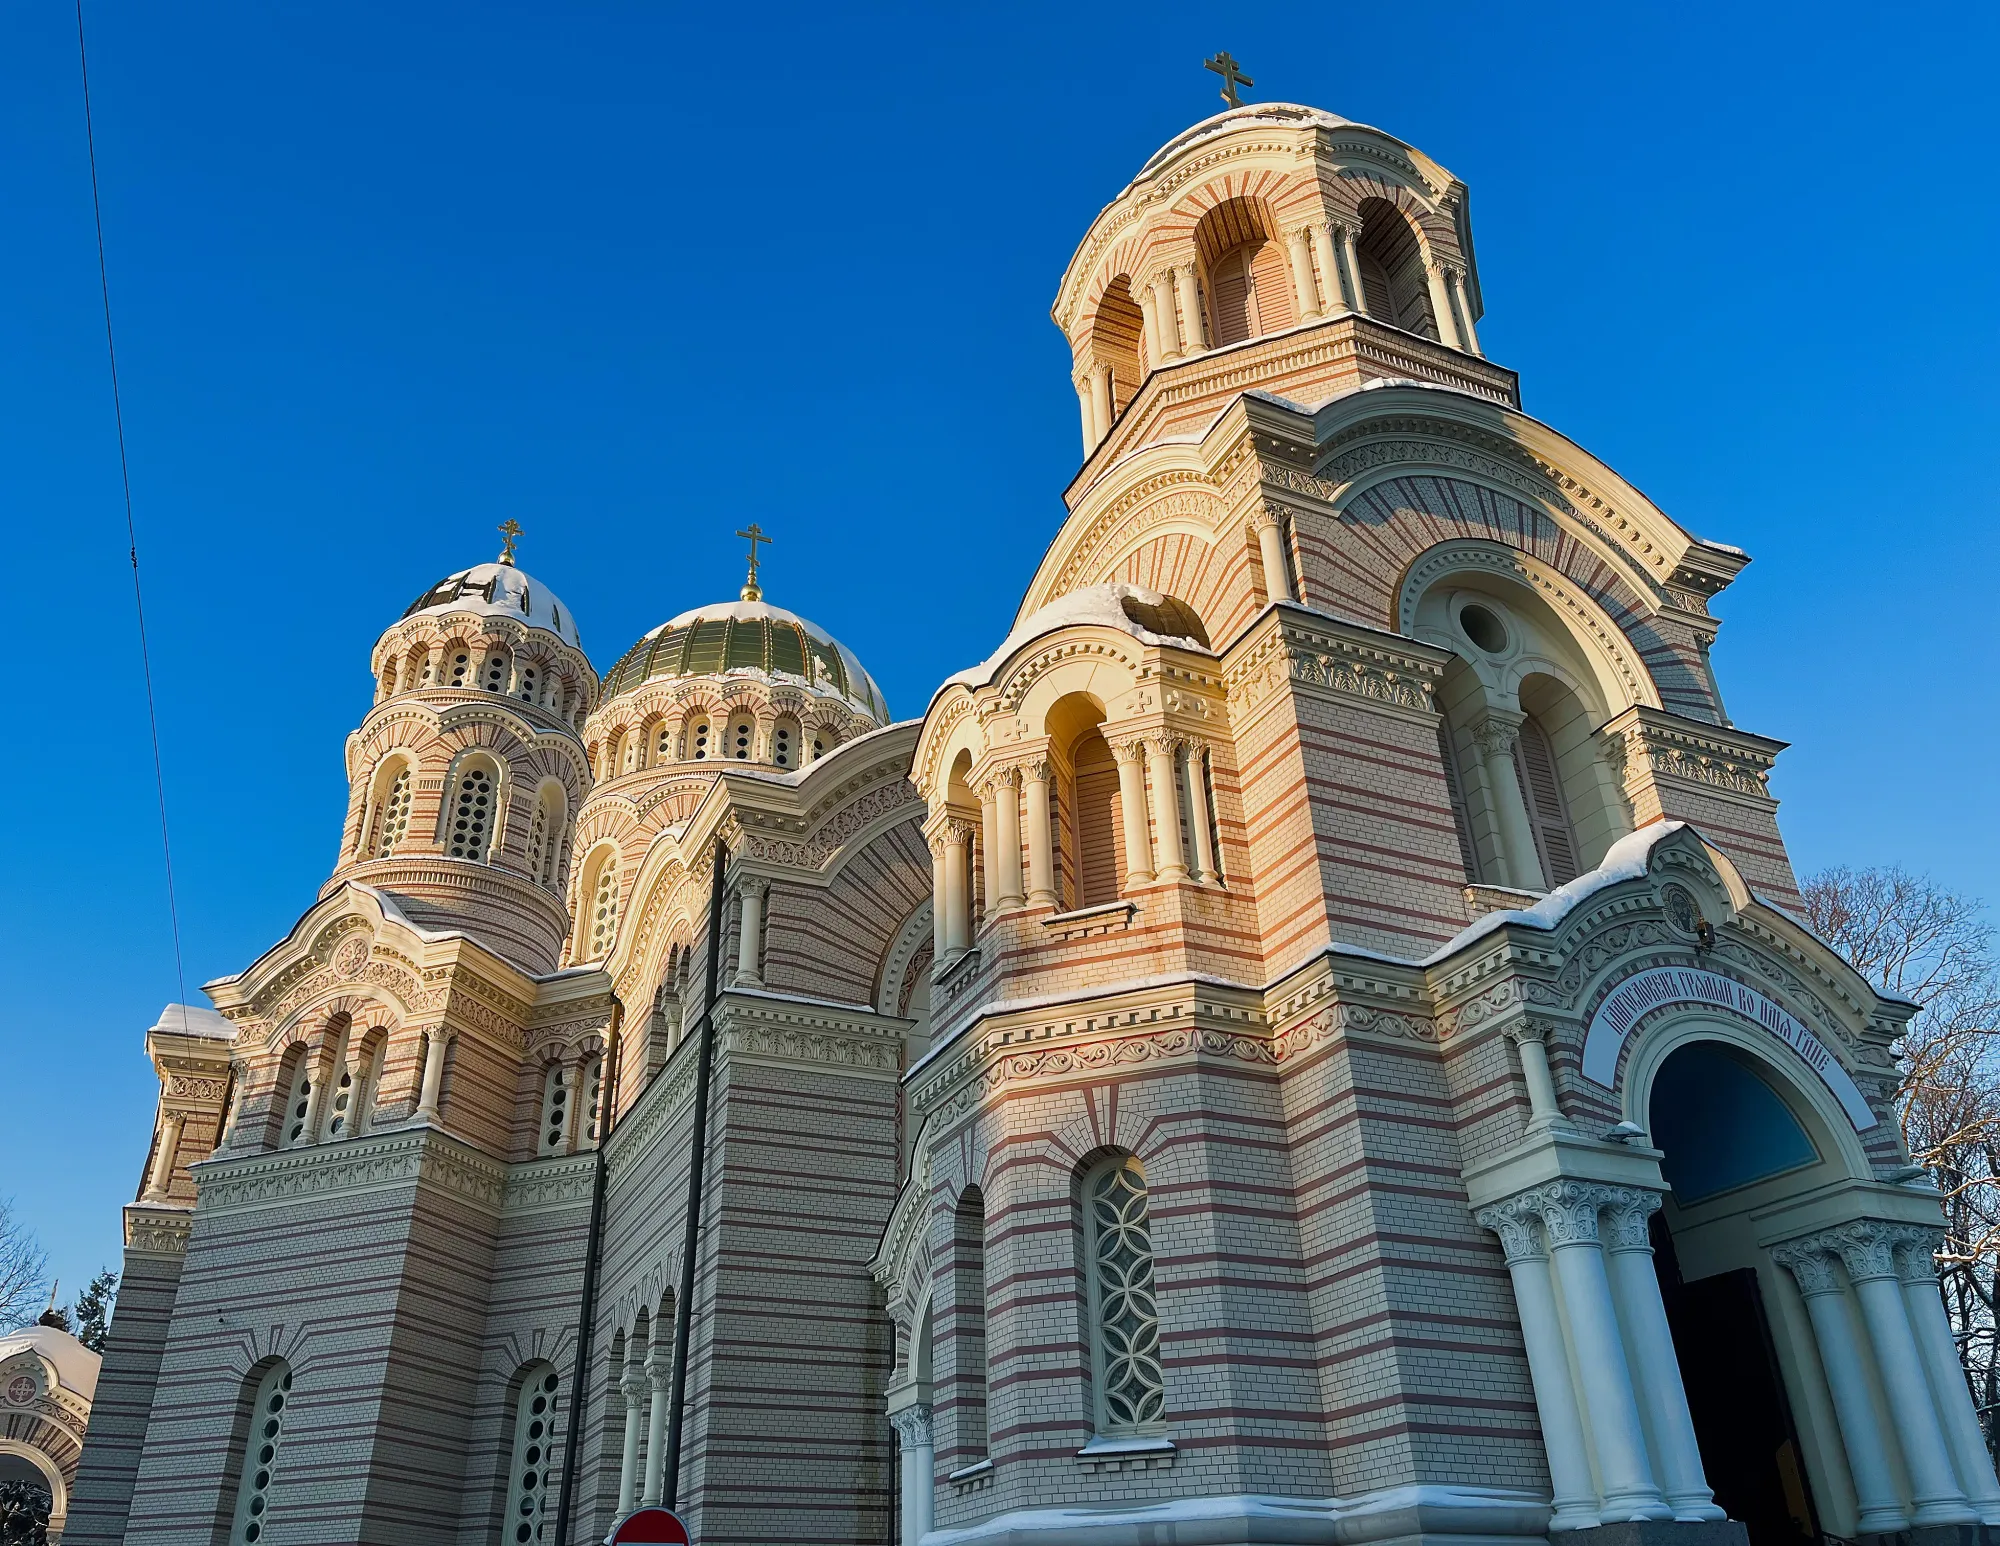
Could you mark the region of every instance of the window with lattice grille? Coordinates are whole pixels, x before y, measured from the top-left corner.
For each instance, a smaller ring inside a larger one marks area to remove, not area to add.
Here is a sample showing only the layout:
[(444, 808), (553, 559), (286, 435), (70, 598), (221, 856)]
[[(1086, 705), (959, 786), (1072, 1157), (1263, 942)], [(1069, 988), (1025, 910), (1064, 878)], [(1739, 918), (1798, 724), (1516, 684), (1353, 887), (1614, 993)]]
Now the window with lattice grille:
[(372, 848), (373, 858), (388, 858), (406, 836), (413, 797), (411, 768), (405, 763), (396, 773), (381, 801)]
[(470, 658), (467, 652), (457, 652), (451, 658), (449, 669), (449, 686), (460, 687), (465, 685), (470, 667)]
[(710, 725), (706, 717), (694, 721), (687, 733), (688, 737), (688, 759), (693, 760), (705, 760), (709, 757)]
[(746, 718), (740, 718), (734, 722), (731, 728), (730, 755), (739, 760), (748, 760), (752, 754), (754, 735), (754, 722)]
[(617, 917), (618, 885), (615, 855), (603, 860), (595, 880), (591, 897), (588, 925), (588, 959), (601, 960), (608, 956), (615, 940)]
[(1159, 1325), (1145, 1176), (1137, 1161), (1127, 1156), (1102, 1165), (1085, 1179), (1084, 1202), (1090, 1321), (1098, 1432), (1105, 1433), (1153, 1429), (1164, 1420), (1164, 1382), (1159, 1350)]
[(593, 1058), (586, 1063), (582, 1083), (584, 1105), (581, 1111), (581, 1120), (586, 1141), (594, 1145), (599, 1138), (600, 1106), (603, 1090), (603, 1064), (601, 1058)]
[(460, 773), (449, 814), (447, 853), (450, 857), (484, 861), (488, 855), (495, 823), (497, 789), (492, 769), (484, 763), (472, 763)]
[(311, 1114), (312, 1074), (310, 1054), (302, 1048), (288, 1094), (284, 1120), (284, 1143), (290, 1146), (307, 1141), (309, 1137), (308, 1128)]
[(560, 1063), (549, 1066), (545, 1077), (538, 1151), (543, 1157), (565, 1153), (569, 1125), (572, 1091), (567, 1071)]
[(790, 721), (780, 721), (773, 731), (773, 761), (778, 767), (787, 768), (794, 766), (797, 736), (797, 729)]
[(544, 1515), (549, 1471), (555, 1456), (554, 1433), (559, 1382), (557, 1372), (545, 1364), (536, 1364), (524, 1371), (517, 1407), (508, 1504), (502, 1539), (514, 1546), (526, 1546), (544, 1539)]
[(490, 692), (503, 692), (507, 686), (508, 658), (505, 652), (498, 652), (489, 658), (486, 666), (484, 687)]
[(271, 1515), (275, 1471), (293, 1381), (289, 1366), (277, 1361), (264, 1373), (255, 1389), (246, 1449), (239, 1461), (238, 1492), (230, 1546), (255, 1546), (264, 1539)]
[(523, 669), (518, 695), (522, 700), (532, 704), (536, 702), (538, 682), (538, 673), (532, 665)]

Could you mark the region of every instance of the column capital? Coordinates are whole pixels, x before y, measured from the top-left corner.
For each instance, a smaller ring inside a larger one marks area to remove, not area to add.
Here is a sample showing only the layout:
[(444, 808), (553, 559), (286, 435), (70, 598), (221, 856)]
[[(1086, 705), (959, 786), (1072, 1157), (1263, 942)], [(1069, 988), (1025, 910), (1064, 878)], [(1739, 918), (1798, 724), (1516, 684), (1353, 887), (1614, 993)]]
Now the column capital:
[(1851, 1281), (1858, 1284), (1871, 1279), (1899, 1276), (1895, 1258), (1900, 1234), (1898, 1226), (1880, 1221), (1862, 1220), (1835, 1227), (1823, 1236), (1827, 1246), (1840, 1257)]
[(997, 798), (1004, 792), (1018, 789), (1020, 770), (1015, 764), (1001, 764), (985, 770), (980, 774), (974, 787), (982, 799)]
[(1600, 1239), (1599, 1214), (1613, 1189), (1599, 1184), (1560, 1178), (1525, 1193), (1524, 1198), (1538, 1208), (1551, 1250), (1573, 1245), (1597, 1244)]
[(1500, 1236), (1506, 1263), (1511, 1266), (1519, 1262), (1547, 1260), (1547, 1252), (1536, 1226), (1540, 1218), (1539, 1209), (1527, 1198), (1517, 1197), (1479, 1209), (1474, 1215), (1476, 1222)]
[(1488, 708), (1480, 719), (1468, 728), (1467, 732), (1483, 756), (1500, 755), (1511, 755), (1526, 715), (1505, 709)]
[(932, 1408), (930, 1404), (919, 1402), (904, 1407), (888, 1416), (901, 1444), (905, 1448), (926, 1446), (932, 1444)]
[(637, 1408), (652, 1388), (652, 1383), (645, 1375), (642, 1364), (629, 1364), (620, 1379), (618, 1387), (627, 1400), (628, 1407)]
[(1170, 758), (1183, 746), (1188, 744), (1188, 738), (1183, 734), (1172, 731), (1149, 731), (1141, 739), (1148, 755)]
[(1148, 737), (1146, 733), (1138, 732), (1115, 737), (1105, 738), (1115, 760), (1120, 762), (1137, 761), (1144, 758)]
[(1791, 1273), (1804, 1297), (1809, 1299), (1820, 1295), (1841, 1293), (1843, 1286), (1833, 1268), (1833, 1257), (1823, 1246), (1819, 1237), (1808, 1237), (1801, 1240), (1786, 1242), (1771, 1248), (1771, 1256), (1776, 1263)]
[(1324, 218), (1324, 224), (1335, 237), (1358, 241), (1364, 228), (1364, 223), (1358, 215), (1343, 211), (1328, 211)]
[(1282, 530), (1287, 512), (1281, 507), (1264, 501), (1246, 517), (1245, 529), (1253, 537), (1266, 528), (1277, 528)]
[(1553, 1039), (1558, 1028), (1548, 1021), (1523, 1016), (1504, 1028), (1501, 1034), (1517, 1045), (1524, 1042), (1533, 1042), (1546, 1044)]
[(1662, 1195), (1649, 1189), (1621, 1186), (1603, 1187), (1607, 1229), (1604, 1237), (1607, 1250), (1613, 1252), (1638, 1250), (1650, 1253), (1652, 1248), (1649, 1227), (1650, 1218), (1662, 1205)]
[(1935, 1288), (1938, 1276), (1936, 1256), (1944, 1244), (1943, 1230), (1928, 1226), (1911, 1224), (1899, 1227), (1895, 1252), (1900, 1278), (1906, 1283), (1921, 1284)]

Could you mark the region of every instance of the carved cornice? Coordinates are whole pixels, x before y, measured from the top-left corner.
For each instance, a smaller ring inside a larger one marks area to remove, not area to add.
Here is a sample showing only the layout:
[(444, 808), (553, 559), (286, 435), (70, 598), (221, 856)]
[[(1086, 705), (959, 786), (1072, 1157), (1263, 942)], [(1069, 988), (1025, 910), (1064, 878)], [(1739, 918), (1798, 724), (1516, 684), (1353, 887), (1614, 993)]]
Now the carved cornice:
[(1613, 718), (1600, 733), (1603, 747), (1621, 776), (1628, 797), (1652, 777), (1699, 784), (1711, 790), (1769, 803), (1768, 774), (1785, 743), (1687, 719), (1658, 710), (1635, 707)]
[(431, 1185), (485, 1210), (497, 1212), (503, 1204), (509, 1167), (434, 1128), (413, 1128), (346, 1141), (312, 1145), (238, 1158), (211, 1159), (191, 1166), (197, 1182), (199, 1210), (206, 1216), (286, 1206), (306, 1198), (345, 1197)]
[(581, 1153), (521, 1163), (508, 1167), (501, 1211), (510, 1216), (571, 1209), (588, 1204), (592, 1193), (598, 1158), (595, 1150)]
[(1281, 613), (1276, 625), (1231, 653), (1224, 675), (1228, 700), (1234, 712), (1252, 711), (1283, 685), (1312, 696), (1337, 696), (1366, 699), (1373, 705), (1420, 714), (1428, 721), (1434, 713), (1433, 692), (1442, 678), (1443, 652), (1386, 635), (1346, 628), (1331, 620), (1307, 619)]
[(130, 1254), (166, 1258), (184, 1257), (192, 1224), (192, 1209), (133, 1204), (124, 1209), (125, 1250)]

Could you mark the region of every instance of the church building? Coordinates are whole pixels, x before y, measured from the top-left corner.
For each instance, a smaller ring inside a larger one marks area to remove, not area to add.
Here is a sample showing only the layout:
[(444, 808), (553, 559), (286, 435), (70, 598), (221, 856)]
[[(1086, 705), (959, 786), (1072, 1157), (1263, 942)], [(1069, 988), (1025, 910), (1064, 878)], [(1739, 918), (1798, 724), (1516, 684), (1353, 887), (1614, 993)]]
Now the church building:
[(145, 1034), (162, 1092), (141, 1188), (125, 1212), (124, 1282), (67, 1511), (67, 1546), (575, 1546), (643, 1503), (672, 1503), (701, 1543), (899, 1546), (1464, 1546), (1992, 1540), (2000, 1491), (1938, 1297), (1939, 1197), (1899, 1142), (1892, 1046), (1918, 1006), (1883, 997), (1807, 927), (1767, 781), (1783, 743), (1732, 723), (1711, 665), (1712, 603), (1749, 558), (1691, 533), (1620, 475), (1521, 407), (1516, 373), (1486, 356), (1467, 187), (1387, 132), (1301, 105), (1237, 105), (1163, 145), (1084, 231), (1052, 306), (1071, 353), (1083, 455), (1008, 635), (899, 721), (856, 655), (750, 581), (735, 600), (663, 596), (665, 621), (615, 658), (587, 655), (577, 617), (507, 551), (425, 588), (368, 657), (374, 695), (344, 747), (350, 794), (331, 875), (282, 940)]

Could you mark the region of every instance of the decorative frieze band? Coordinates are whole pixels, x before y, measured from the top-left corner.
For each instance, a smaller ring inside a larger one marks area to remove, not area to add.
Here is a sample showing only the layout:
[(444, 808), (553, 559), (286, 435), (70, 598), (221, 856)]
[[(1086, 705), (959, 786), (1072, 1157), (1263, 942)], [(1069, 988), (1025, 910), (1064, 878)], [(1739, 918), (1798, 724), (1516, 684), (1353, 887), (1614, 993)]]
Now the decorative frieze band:
[(1423, 647), (1358, 628), (1349, 629), (1331, 620), (1310, 622), (1284, 614), (1229, 664), (1225, 676), (1228, 700), (1239, 709), (1252, 709), (1285, 683), (1315, 695), (1337, 695), (1368, 700), (1375, 705), (1432, 715), (1434, 690), (1442, 676), (1444, 652), (1419, 652)]
[(1650, 779), (1665, 778), (1700, 784), (1710, 789), (1769, 801), (1767, 778), (1776, 757), (1786, 743), (1724, 727), (1714, 726), (1642, 706), (1633, 706), (1611, 720), (1600, 733), (1606, 755), (1619, 771), (1628, 796)]

